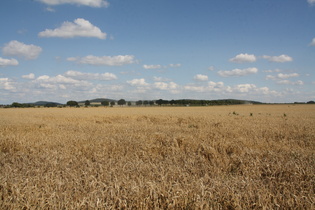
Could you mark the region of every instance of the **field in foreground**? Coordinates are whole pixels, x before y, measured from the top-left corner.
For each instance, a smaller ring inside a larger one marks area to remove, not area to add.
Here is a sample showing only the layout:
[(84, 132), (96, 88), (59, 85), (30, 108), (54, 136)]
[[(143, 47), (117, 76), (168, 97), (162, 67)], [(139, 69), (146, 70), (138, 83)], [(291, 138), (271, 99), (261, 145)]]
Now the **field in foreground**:
[(315, 105), (242, 105), (240, 106), (195, 107), (93, 108), (41, 108), (19, 109), (0, 109), (0, 209), (180, 209), (315, 209)]

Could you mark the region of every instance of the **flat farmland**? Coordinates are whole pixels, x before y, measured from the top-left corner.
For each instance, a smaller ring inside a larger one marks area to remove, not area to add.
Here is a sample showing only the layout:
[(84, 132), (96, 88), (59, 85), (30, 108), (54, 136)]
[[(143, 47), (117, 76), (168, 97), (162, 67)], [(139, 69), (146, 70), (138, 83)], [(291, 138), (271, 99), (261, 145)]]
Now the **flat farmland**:
[(52, 108), (0, 109), (0, 209), (315, 209), (315, 105), (236, 105), (234, 106), (192, 107), (151, 107), (77, 108)]

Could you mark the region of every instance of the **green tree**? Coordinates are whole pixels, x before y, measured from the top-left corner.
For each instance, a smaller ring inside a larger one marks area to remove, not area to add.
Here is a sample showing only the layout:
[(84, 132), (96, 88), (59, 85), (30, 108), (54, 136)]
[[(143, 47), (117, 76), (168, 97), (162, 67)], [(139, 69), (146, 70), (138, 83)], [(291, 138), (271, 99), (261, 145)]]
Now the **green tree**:
[(100, 103), (104, 106), (109, 106), (109, 102), (107, 101), (103, 101)]
[(85, 106), (89, 106), (90, 105), (90, 101), (88, 100), (85, 101)]
[(78, 102), (74, 101), (70, 100), (72, 101), (68, 101), (67, 104), (69, 106), (73, 107), (74, 106), (78, 106)]
[(136, 106), (137, 104), (139, 106), (143, 104), (144, 103), (140, 100), (136, 102)]
[(17, 102), (13, 102), (11, 105), (11, 106), (16, 108), (23, 107), (23, 105), (22, 104)]
[(118, 102), (118, 105), (122, 106), (126, 104), (126, 101), (124, 99), (120, 99)]
[(43, 106), (45, 107), (57, 107), (57, 104), (55, 103), (48, 103)]
[(161, 99), (157, 100), (156, 102), (160, 107), (163, 103), (163, 100)]
[(112, 100), (110, 103), (111, 106), (114, 106), (115, 104), (114, 100), (113, 102)]
[(148, 101), (144, 101), (143, 104), (144, 105), (146, 106), (150, 103)]

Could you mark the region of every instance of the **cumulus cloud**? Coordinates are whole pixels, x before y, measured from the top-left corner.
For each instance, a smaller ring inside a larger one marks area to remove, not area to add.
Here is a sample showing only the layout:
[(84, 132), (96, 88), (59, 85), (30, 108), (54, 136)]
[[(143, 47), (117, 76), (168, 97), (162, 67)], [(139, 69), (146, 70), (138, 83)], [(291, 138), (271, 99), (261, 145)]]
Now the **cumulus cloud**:
[(161, 65), (145, 65), (147, 64), (143, 65), (143, 68), (146, 69), (154, 69), (169, 68), (167, 67), (173, 68), (177, 68), (181, 67), (181, 64), (171, 64), (163, 66)]
[(174, 90), (178, 88), (178, 85), (176, 83), (172, 82), (166, 83), (168, 82), (156, 82), (155, 81), (154, 86), (156, 89), (165, 90)]
[[(315, 46), (315, 38), (313, 38), (310, 44), (311, 46)], [(315, 1), (315, 0), (314, 0), (314, 1)]]
[(174, 68), (182, 67), (181, 66), (181, 64), (179, 63), (177, 64), (169, 64), (169, 67)]
[(236, 76), (245, 76), (250, 74), (254, 74), (258, 72), (258, 69), (256, 68), (248, 68), (246, 69), (236, 69), (229, 71), (218, 71), (218, 74), (223, 77)]
[(55, 12), (55, 9), (50, 7), (47, 7), (45, 10), (49, 12)]
[(109, 6), (109, 2), (105, 0), (36, 0), (43, 3), (44, 3), (48, 5), (54, 5), (67, 4), (71, 4), (87, 6), (94, 7), (107, 7)]
[(226, 92), (230, 92), (231, 88), (229, 86), (225, 86), (223, 82), (217, 82), (209, 81), (206, 86), (201, 86), (193, 84), (186, 85), (184, 86), (184, 90), (196, 92), (219, 92), (223, 93)]
[(32, 45), (27, 45), (21, 42), (14, 40), (6, 44), (5, 45), (2, 49), (2, 53), (7, 56), (14, 56), (23, 57), (28, 60), (35, 59), (37, 58), (42, 51), (42, 48), (38, 46)]
[(0, 56), (0, 67), (12, 66), (16, 66), (20, 63), (15, 59), (9, 59), (1, 58)]
[(250, 54), (244, 53), (246, 54), (242, 54), (236, 55), (233, 59), (232, 57), (229, 61), (231, 62), (238, 63), (251, 63), (256, 61), (256, 56), (252, 54)]
[(299, 77), (299, 75), (300, 74), (296, 73), (287, 74), (280, 73), (274, 76), (275, 75), (268, 75), (267, 74), (266, 79), (275, 80), (286, 79), (294, 77)]
[(31, 73), (27, 75), (23, 75), (22, 78), (27, 79), (35, 79), (35, 75), (32, 73)]
[(146, 69), (159, 69), (163, 67), (160, 65), (143, 65), (143, 68)]
[(101, 74), (97, 73), (85, 73), (77, 71), (67, 71), (66, 73), (65, 71), (65, 76), (75, 79), (84, 80), (116, 80), (117, 78), (118, 77), (114, 74), (110, 73), (105, 73)]
[(83, 80), (77, 80), (63, 75), (59, 75), (52, 77), (51, 77), (47, 75), (44, 75), (40, 76), (34, 80), (32, 80), (32, 82), (42, 88), (49, 89), (55, 89), (53, 90), (60, 89), (64, 89), (76, 87), (77, 88), (83, 88), (93, 86), (91, 85), (93, 84)]
[(290, 85), (304, 85), (304, 82), (300, 80), (296, 81), (282, 80), (278, 81), (277, 80), (277, 84)]
[(146, 79), (143, 78), (139, 79), (134, 79), (126, 82), (132, 86), (149, 86), (149, 84), (144, 80)]
[(194, 76), (194, 80), (201, 81), (207, 81), (208, 80), (208, 76), (206, 75), (198, 74)]
[(256, 85), (252, 84), (240, 84), (235, 86), (235, 90), (242, 93), (247, 93), (252, 90), (256, 89)]
[(211, 66), (209, 67), (208, 68), (209, 71), (214, 71), (215, 69), (215, 67), (213, 66)]
[(265, 55), (261, 57), (271, 62), (276, 62), (280, 63), (289, 62), (293, 61), (293, 58), (287, 55), (283, 55), (285, 54), (278, 56), (271, 56)]
[(280, 69), (276, 69), (274, 70), (265, 70), (262, 72), (268, 73), (279, 72), (283, 71)]
[(67, 58), (68, 61), (72, 61), (76, 62), (80, 64), (101, 65), (114, 66), (120, 66), (134, 63), (136, 62), (134, 56), (132, 55), (127, 55), (109, 56), (103, 56), (99, 57), (99, 56), (88, 55), (88, 56), (80, 58), (81, 57), (73, 57)]
[(314, 5), (315, 4), (315, 0), (307, 0), (307, 1), (310, 5)]
[(3, 89), (9, 91), (15, 91), (16, 89), (12, 80), (8, 78), (0, 78), (0, 89)]
[(280, 73), (276, 76), (278, 76), (278, 78), (283, 79), (285, 79), (293, 77), (297, 77), (300, 75), (298, 73), (284, 74)]
[(54, 29), (46, 29), (46, 30), (39, 33), (39, 37), (55, 37), (63, 38), (84, 37), (93, 37), (101, 39), (106, 39), (107, 34), (103, 32), (97, 27), (91, 24), (89, 21), (82, 18), (78, 18), (73, 21), (75, 22), (64, 22), (61, 26), (61, 27)]
[(154, 76), (153, 79), (154, 81), (159, 82), (164, 82), (171, 81), (171, 79), (167, 78), (158, 77)]

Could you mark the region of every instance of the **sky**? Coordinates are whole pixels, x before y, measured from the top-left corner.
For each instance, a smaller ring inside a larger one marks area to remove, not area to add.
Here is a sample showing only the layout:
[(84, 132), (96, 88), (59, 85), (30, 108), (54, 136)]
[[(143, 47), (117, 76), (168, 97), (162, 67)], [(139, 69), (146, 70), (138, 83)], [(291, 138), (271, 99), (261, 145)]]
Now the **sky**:
[(207, 100), (226, 99), (237, 99), (252, 100), (269, 103), (307, 102), (315, 99), (315, 0), (190, 0), (0, 0), (0, 104), (10, 104), (14, 102), (26, 103), (44, 100), (65, 103), (70, 100), (80, 101), (101, 98), (139, 100), (203, 99)]

